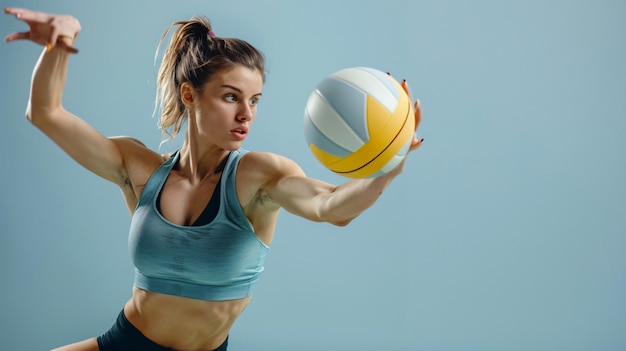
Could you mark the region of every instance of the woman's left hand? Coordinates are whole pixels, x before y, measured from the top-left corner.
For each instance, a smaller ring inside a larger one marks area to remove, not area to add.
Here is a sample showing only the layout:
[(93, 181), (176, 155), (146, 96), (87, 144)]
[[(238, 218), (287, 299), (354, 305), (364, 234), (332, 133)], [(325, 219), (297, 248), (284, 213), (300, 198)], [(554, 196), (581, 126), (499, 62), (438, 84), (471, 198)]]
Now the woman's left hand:
[[(422, 138), (418, 139), (416, 133), (418, 128), (421, 121), (421, 106), (419, 100), (415, 100), (414, 106), (414, 110), (415, 126), (409, 151), (410, 152), (415, 150), (422, 146), (424, 139)], [(406, 161), (406, 156), (395, 168), (385, 175), (394, 176), (400, 174), (404, 169)], [(408, 97), (409, 101), (413, 101), (410, 89), (406, 80), (402, 80), (401, 85)], [(392, 75), (389, 72), (386, 73), (390, 76)]]

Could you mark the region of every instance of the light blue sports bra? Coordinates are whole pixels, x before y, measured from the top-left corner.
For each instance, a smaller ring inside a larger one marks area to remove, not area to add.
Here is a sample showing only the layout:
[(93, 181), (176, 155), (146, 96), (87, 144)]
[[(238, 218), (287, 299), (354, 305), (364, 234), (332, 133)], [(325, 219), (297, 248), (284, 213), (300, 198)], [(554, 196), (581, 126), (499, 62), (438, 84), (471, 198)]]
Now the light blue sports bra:
[(219, 208), (214, 219), (208, 224), (196, 226), (182, 226), (170, 222), (162, 216), (157, 208), (157, 199), (170, 172), (179, 159), (179, 152), (175, 153), (152, 174), (143, 190), (131, 222), (129, 237), (129, 248), (131, 259), (136, 268), (134, 286), (148, 291), (196, 299), (217, 301), (238, 299), (250, 296), (264, 268), (263, 264), (269, 249), (256, 235), (244, 214), (236, 194), (235, 181), (236, 170), (240, 160), (247, 150), (241, 149), (230, 153), (222, 174), (220, 184)]

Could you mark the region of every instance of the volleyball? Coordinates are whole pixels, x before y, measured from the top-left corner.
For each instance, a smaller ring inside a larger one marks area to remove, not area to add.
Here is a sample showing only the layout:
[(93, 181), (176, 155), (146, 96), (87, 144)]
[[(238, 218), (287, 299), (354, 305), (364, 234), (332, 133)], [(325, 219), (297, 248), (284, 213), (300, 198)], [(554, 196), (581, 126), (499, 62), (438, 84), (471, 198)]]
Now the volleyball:
[(351, 178), (369, 178), (387, 173), (400, 163), (408, 153), (415, 127), (415, 113), (410, 98), (400, 84), (388, 74), (370, 67), (353, 67), (340, 70), (328, 76), (319, 83), (310, 95), (306, 103), (304, 115), (304, 130), (306, 142), (316, 159), (329, 170), (340, 175)]

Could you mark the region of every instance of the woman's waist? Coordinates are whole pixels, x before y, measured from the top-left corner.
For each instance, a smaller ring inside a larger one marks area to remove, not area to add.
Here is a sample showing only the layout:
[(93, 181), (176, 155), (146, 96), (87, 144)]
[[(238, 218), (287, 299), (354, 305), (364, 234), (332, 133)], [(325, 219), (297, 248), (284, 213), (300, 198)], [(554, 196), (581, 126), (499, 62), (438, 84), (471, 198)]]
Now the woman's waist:
[(211, 350), (221, 345), (228, 335), (231, 327), (250, 301), (251, 296), (242, 299), (222, 301), (213, 301), (199, 300), (182, 297), (151, 292), (134, 287), (133, 296), (124, 307), (124, 313), (131, 324), (132, 324), (148, 338), (161, 345), (175, 349), (197, 350)]

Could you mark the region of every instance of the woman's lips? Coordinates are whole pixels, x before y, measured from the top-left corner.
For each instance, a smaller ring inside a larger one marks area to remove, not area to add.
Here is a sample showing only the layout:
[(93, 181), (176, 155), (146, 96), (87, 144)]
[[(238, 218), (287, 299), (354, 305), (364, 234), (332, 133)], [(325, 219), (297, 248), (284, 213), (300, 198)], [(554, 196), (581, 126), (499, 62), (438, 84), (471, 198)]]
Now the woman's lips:
[(231, 135), (240, 140), (243, 140), (246, 136), (248, 132), (248, 128), (244, 126), (243, 126), (231, 130)]

